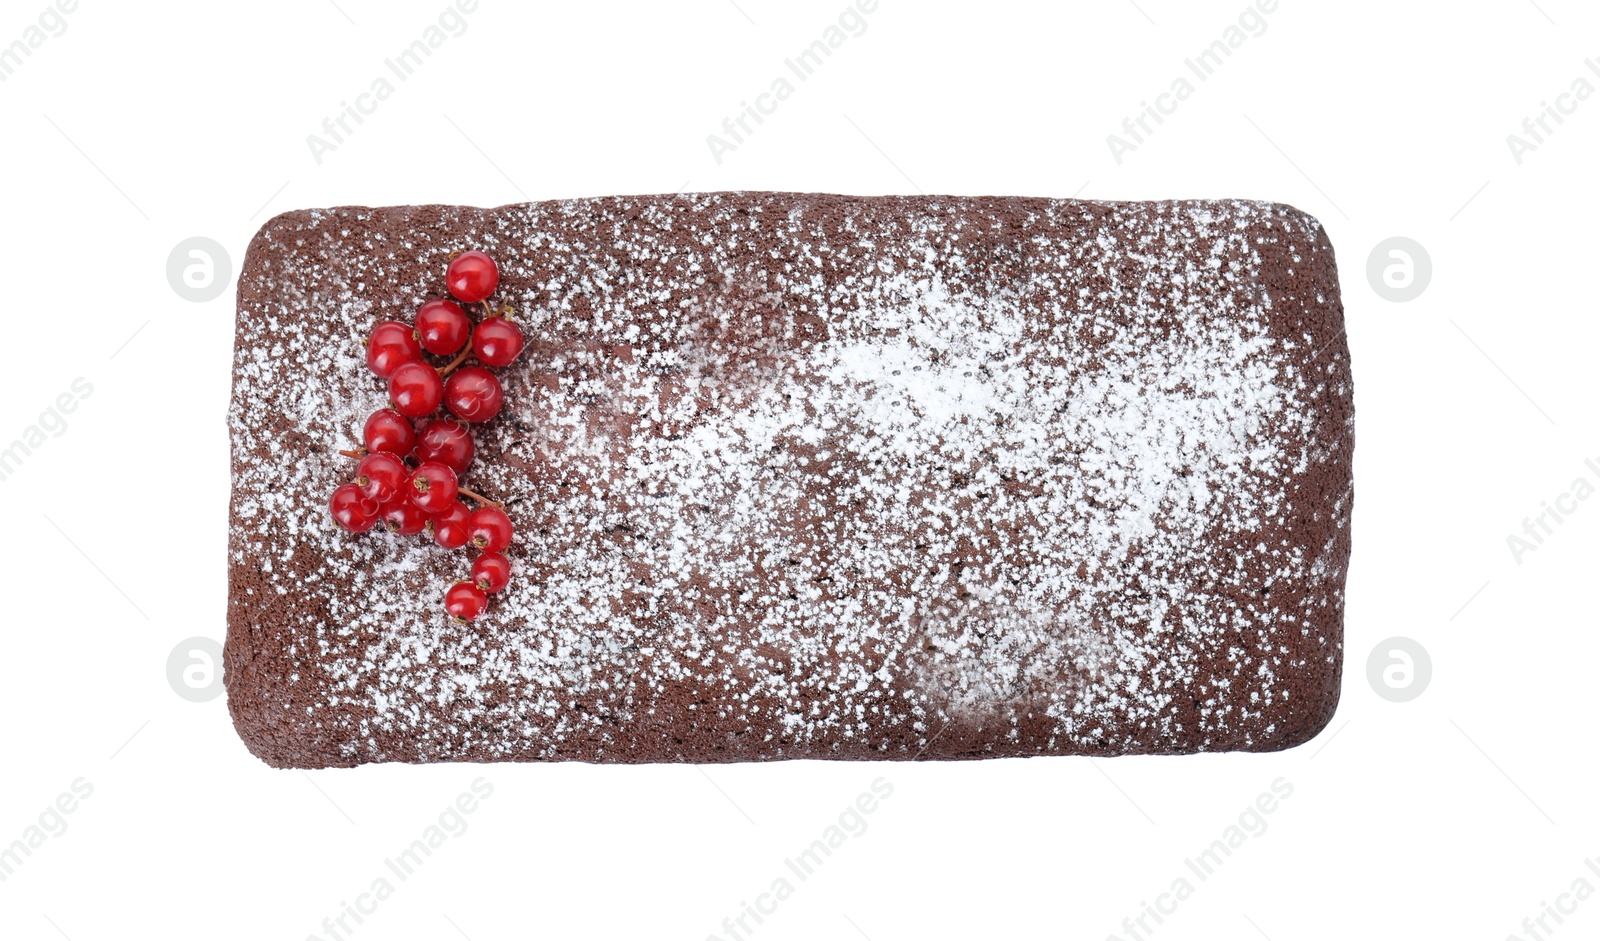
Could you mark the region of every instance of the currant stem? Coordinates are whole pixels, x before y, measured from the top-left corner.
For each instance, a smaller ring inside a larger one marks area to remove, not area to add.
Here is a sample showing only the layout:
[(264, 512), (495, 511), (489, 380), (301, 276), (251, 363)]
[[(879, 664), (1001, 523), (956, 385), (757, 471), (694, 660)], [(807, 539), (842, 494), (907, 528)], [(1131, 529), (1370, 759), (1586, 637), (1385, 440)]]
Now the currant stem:
[(337, 452), (341, 455), (357, 459), (364, 458), (368, 454), (367, 449), (363, 447), (353, 451), (349, 450), (341, 449)]
[(480, 504), (503, 508), (505, 504), (503, 502), (490, 499), (480, 495), (471, 490), (464, 487), (458, 487), (458, 493), (468, 497), (479, 502)]
[(438, 369), (440, 377), (443, 378), (447, 376), (462, 364), (472, 354), (472, 347), (470, 341), (457, 356), (447, 365)]

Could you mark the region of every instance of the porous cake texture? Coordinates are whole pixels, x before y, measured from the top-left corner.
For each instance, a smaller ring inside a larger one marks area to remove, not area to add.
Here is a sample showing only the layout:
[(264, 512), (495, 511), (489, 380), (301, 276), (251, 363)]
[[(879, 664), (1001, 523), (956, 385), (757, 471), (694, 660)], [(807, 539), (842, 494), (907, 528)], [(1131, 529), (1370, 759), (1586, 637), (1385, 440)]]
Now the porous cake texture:
[[(1103, 202), (1036, 198), (919, 197), (740, 192), (561, 200), (487, 209), (439, 205), (294, 211), (274, 218), (254, 238), (240, 273), (231, 410), (232, 488), (226, 685), (232, 718), (248, 749), (272, 766), (310, 768), (388, 761), (712, 762), (796, 758), (916, 760), (1282, 749), (1309, 739), (1328, 722), (1338, 697), (1352, 497), (1353, 393), (1333, 251), (1318, 221), (1286, 205), (1248, 201)], [(479, 454), (464, 483), (511, 504), (517, 575), (476, 622), (452, 622), (440, 599), (468, 559), (419, 536), (344, 533), (328, 515), (326, 496), (354, 473), (348, 457), (367, 414), (386, 405), (384, 386), (365, 366), (362, 339), (380, 319), (409, 320), (422, 301), (441, 296), (449, 256), (473, 248), (499, 261), (498, 302), (511, 305), (530, 342), (520, 361), (500, 371), (507, 399), (499, 418), (473, 427)]]

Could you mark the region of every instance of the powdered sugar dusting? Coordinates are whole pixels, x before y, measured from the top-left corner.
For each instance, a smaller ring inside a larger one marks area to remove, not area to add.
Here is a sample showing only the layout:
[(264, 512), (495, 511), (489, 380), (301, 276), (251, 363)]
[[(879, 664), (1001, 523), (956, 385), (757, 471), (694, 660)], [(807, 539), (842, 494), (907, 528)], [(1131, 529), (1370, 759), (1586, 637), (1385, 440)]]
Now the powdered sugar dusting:
[[(1303, 492), (1308, 473), (1348, 460), (1347, 445), (1327, 440), (1328, 410), (1349, 399), (1342, 341), (1281, 329), (1326, 301), (1265, 290), (1263, 239), (1296, 259), (1323, 249), (1313, 221), (1278, 206), (1245, 202), (1153, 204), (1125, 214), (1098, 204), (1040, 200), (1015, 238), (1017, 276), (998, 276), (992, 239), (962, 240), (973, 221), (937, 206), (895, 216), (847, 215), (834, 231), (813, 212), (710, 196), (540, 204), (429, 222), (427, 244), (394, 245), (366, 210), (274, 220), (266, 247), (297, 259), (242, 306), (232, 427), (236, 449), (234, 565), (252, 567), (251, 596), (293, 595), (305, 620), (286, 625), (299, 676), (268, 696), (301, 703), (347, 760), (628, 756), (641, 739), (697, 757), (920, 756), (937, 740), (1011, 742), (1022, 753), (1264, 746), (1297, 678), (1337, 658), (1343, 567), (1337, 538), (1306, 546), (1293, 520), (1319, 513), (1323, 528), (1344, 528), (1349, 508)], [(468, 481), (517, 502), (519, 572), (482, 621), (465, 627), (445, 619), (437, 598), (467, 560), (411, 537), (344, 535), (327, 517), (324, 498), (349, 470), (333, 452), (383, 399), (354, 342), (380, 316), (402, 316), (437, 290), (446, 252), (471, 246), (495, 253), (532, 343), (524, 365), (506, 371), (507, 414), (479, 431), (480, 458)], [(262, 409), (280, 411), (289, 429), (262, 427)]]

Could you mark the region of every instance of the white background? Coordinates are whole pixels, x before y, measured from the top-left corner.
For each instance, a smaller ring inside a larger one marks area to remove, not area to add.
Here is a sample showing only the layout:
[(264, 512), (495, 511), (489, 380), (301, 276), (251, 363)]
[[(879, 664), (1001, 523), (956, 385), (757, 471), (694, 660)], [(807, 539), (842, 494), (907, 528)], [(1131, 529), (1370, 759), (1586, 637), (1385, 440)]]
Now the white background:
[[(1600, 13), (1578, 0), (1445, 3), (1290, 0), (1120, 166), (1105, 139), (1237, 18), (1245, 0), (963, 4), (884, 0), (850, 39), (720, 166), (704, 140), (839, 16), (844, 0), (535, 4), (490, 0), (320, 166), (305, 140), (435, 19), (445, 2), (83, 3), (0, 87), (5, 192), (0, 257), (7, 294), (0, 446), (22, 433), (79, 376), (94, 392), (0, 487), (6, 616), (0, 642), (0, 846), (18, 838), (80, 776), (94, 791), (0, 887), (0, 935), (8, 939), (330, 938), (323, 927), (480, 774), (495, 790), (453, 838), (349, 935), (357, 939), (729, 938), (723, 926), (879, 775), (895, 789), (853, 837), (748, 937), (764, 938), (1130, 937), (1122, 924), (1183, 874), (1196, 886), (1154, 938), (1505, 938), (1569, 887), (1600, 850), (1594, 783), (1598, 499), (1582, 503), (1545, 545), (1516, 564), (1505, 540), (1600, 459), (1596, 404), (1595, 158), (1600, 98), (1587, 101), (1518, 166), (1505, 138), (1568, 86), (1600, 52)], [(1357, 386), (1356, 506), (1343, 703), (1321, 738), (1290, 753), (1103, 760), (1052, 758), (949, 764), (787, 763), (712, 767), (384, 766), (307, 774), (266, 768), (234, 736), (223, 699), (191, 704), (168, 688), (164, 663), (180, 640), (224, 634), (231, 297), (187, 303), (166, 282), (166, 255), (184, 237), (214, 237), (239, 261), (252, 232), (279, 210), (345, 204), (465, 203), (735, 188), (1104, 198), (1245, 197), (1289, 201), (1322, 219), (1338, 252)], [(1434, 681), (1415, 702), (1385, 702), (1366, 683), (1367, 654), (1394, 634), (1414, 638), (1433, 654)], [(1435, 263), (1432, 285), (1409, 304), (1383, 301), (1364, 275), (1371, 248), (1395, 234), (1418, 239)], [(1294, 791), (1210, 880), (1183, 867), (1280, 776)], [(21, 37), (45, 1), (25, 0), (0, 10), (0, 44)], [(1600, 931), (1600, 897), (1580, 903), (1556, 935), (1590, 938)]]

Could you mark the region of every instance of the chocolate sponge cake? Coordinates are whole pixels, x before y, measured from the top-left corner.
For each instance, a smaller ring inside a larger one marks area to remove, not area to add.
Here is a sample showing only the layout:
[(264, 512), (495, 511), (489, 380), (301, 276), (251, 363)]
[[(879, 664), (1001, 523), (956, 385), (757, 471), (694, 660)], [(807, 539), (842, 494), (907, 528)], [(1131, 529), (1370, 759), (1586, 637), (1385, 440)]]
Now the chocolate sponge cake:
[[(876, 197), (750, 192), (562, 200), (485, 209), (440, 205), (295, 211), (271, 219), (252, 240), (239, 280), (231, 410), (232, 482), (226, 687), (232, 719), (249, 750), (272, 766), (310, 768), (388, 761), (720, 762), (796, 758), (912, 760), (1283, 749), (1308, 740), (1327, 723), (1338, 699), (1352, 492), (1352, 386), (1333, 251), (1318, 221), (1286, 205), (1245, 201), (1102, 202), (1032, 198)], [(327, 494), (349, 477), (364, 418), (387, 402), (361, 348), (371, 327), (442, 295), (445, 265), (461, 250), (483, 250), (499, 262), (498, 294), (529, 339), (521, 358), (500, 372), (506, 403), (475, 435), (471, 487), (508, 502), (516, 577), (477, 621), (453, 620), (438, 603), (466, 553), (390, 532), (345, 533), (328, 514)]]

